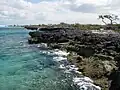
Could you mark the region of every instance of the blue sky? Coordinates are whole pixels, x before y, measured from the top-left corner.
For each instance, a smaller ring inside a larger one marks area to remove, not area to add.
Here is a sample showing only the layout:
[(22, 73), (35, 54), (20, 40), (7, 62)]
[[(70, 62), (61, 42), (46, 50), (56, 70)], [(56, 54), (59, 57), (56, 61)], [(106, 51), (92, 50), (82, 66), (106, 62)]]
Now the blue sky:
[(96, 18), (98, 18), (98, 15), (105, 14), (115, 14), (119, 16), (120, 14), (120, 4), (119, 6), (120, 0), (0, 0), (0, 24), (39, 24), (43, 23), (47, 24), (54, 23), (58, 23), (62, 22), (69, 23), (73, 23), (90, 24), (101, 24), (102, 22)]
[(56, 1), (54, 0), (26, 0), (26, 1), (34, 3), (38, 3), (42, 1), (47, 1), (51, 2), (52, 1)]
[(42, 0), (27, 0), (25, 1), (29, 1), (33, 3), (38, 3)]

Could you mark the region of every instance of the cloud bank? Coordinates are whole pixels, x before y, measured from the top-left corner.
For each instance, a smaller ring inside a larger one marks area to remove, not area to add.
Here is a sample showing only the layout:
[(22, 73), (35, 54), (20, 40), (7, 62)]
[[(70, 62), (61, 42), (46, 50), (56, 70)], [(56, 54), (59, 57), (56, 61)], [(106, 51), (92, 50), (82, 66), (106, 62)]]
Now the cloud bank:
[(0, 3), (0, 24), (35, 24), (46, 23), (44, 24), (51, 23), (58, 23), (62, 22), (71, 23), (77, 23), (90, 24), (88, 23), (96, 24), (94, 23), (98, 24), (102, 22), (101, 21), (97, 19), (99, 14), (108, 14), (113, 13), (119, 15), (120, 15), (119, 10), (120, 12), (120, 5), (119, 7), (120, 0), (50, 0), (52, 1), (48, 0), (1, 0)]

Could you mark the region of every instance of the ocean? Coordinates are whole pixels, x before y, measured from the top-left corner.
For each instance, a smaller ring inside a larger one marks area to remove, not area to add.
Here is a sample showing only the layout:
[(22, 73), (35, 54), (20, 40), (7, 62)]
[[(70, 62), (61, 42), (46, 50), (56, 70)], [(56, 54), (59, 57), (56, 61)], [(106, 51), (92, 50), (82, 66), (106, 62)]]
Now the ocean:
[(64, 70), (59, 68), (61, 62), (59, 62), (60, 57), (56, 54), (55, 55), (54, 51), (40, 48), (36, 45), (32, 44), (33, 45), (28, 44), (29, 32), (30, 31), (23, 29), (25, 28), (0, 28), (0, 90), (77, 90), (73, 83), (73, 77), (74, 75), (70, 73), (65, 73), (65, 71)]

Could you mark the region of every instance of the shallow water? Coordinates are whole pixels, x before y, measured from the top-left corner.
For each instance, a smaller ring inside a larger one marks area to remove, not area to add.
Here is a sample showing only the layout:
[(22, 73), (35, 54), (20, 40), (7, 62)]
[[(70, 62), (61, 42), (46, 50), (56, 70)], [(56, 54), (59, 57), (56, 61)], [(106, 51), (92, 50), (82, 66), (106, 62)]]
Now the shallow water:
[[(43, 50), (41, 50), (34, 45), (29, 45), (27, 42), (29, 36), (28, 33), (29, 31), (26, 30), (22, 28), (17, 29), (9, 28), (0, 28), (0, 90), (76, 90), (72, 82), (72, 75), (63, 73), (64, 72), (57, 67), (59, 67), (59, 63), (54, 60), (53, 61), (54, 55), (50, 55), (45, 53), (42, 53)], [(47, 53), (47, 50), (46, 51)]]

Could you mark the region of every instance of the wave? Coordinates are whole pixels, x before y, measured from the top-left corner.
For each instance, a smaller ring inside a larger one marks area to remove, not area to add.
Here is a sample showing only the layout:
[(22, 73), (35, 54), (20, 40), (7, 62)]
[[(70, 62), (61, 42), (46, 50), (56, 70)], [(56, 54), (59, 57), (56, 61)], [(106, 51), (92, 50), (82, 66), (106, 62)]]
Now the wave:
[[(71, 65), (68, 61), (67, 58), (67, 54), (68, 56), (69, 52), (62, 51), (58, 49), (54, 49), (56, 50), (42, 50), (40, 51), (41, 53), (53, 56), (53, 60), (57, 62), (59, 62), (60, 66), (59, 64), (59, 69), (63, 70), (64, 72), (64, 73), (68, 74), (72, 74), (76, 75), (73, 77), (73, 81), (74, 85), (76, 85), (77, 86), (79, 90), (101, 90), (101, 88), (99, 86), (95, 85), (93, 80), (88, 77), (82, 75), (82, 73), (78, 71), (79, 67), (78, 69), (75, 65)], [(42, 47), (43, 45), (46, 49), (47, 45), (46, 44), (42, 44)], [(37, 46), (40, 48), (41, 45)]]

